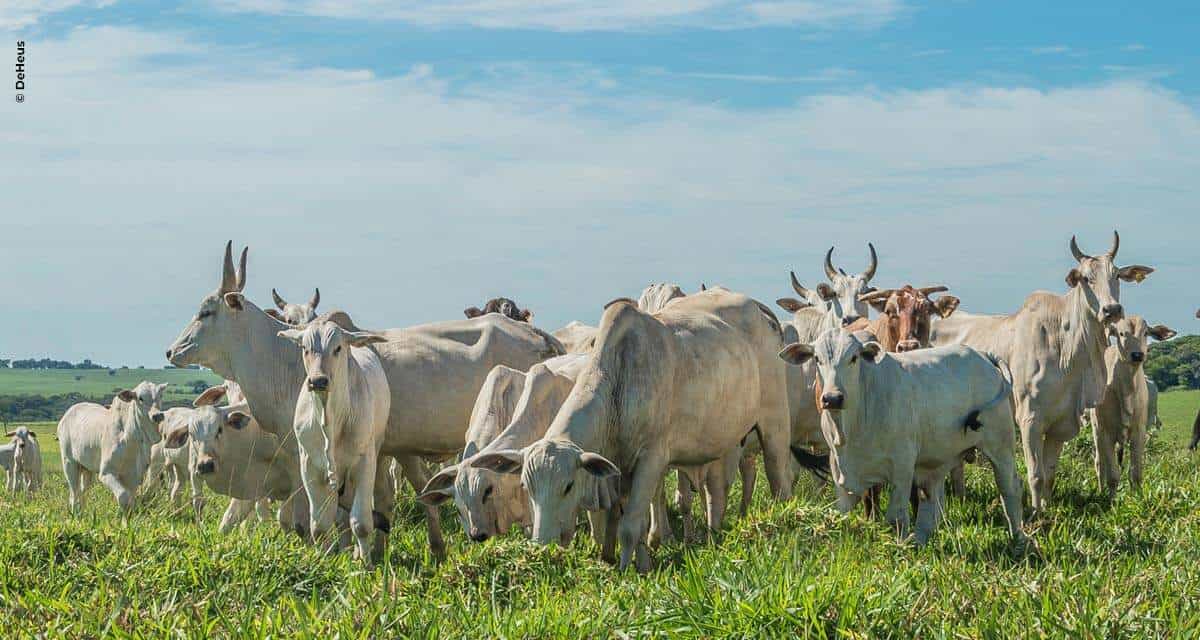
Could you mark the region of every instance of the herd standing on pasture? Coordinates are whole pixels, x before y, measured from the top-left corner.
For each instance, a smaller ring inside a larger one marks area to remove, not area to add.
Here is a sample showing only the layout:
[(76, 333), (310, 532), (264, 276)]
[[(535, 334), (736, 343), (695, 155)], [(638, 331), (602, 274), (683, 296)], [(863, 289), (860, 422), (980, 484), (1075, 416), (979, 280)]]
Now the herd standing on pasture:
[[(80, 402), (65, 413), (57, 430), (72, 511), (79, 511), (87, 488), (97, 480), (112, 492), (125, 516), (134, 508), (135, 497), (166, 474), (175, 501), (189, 481), (197, 517), (203, 508), (202, 486), (231, 499), (219, 527), (225, 533), (256, 511), (261, 517), (273, 510), (280, 527), (329, 552), (347, 549), (369, 566), (383, 557), (401, 477), (411, 485), (425, 509), (430, 551), (445, 555), (438, 505), (452, 500), (469, 540), (481, 542), (518, 526), (538, 544), (569, 543), (583, 514), (605, 560), (647, 572), (653, 545), (674, 537), (666, 516), (665, 476), (676, 469), (686, 539), (693, 494), (703, 495), (708, 533), (720, 529), (734, 478), (742, 476), (741, 513), (748, 508), (761, 455), (772, 496), (787, 499), (800, 472), (832, 484), (843, 513), (861, 503), (878, 516), (882, 487), (892, 490), (884, 517), (901, 537), (925, 544), (941, 519), (947, 477), (961, 495), (963, 463), (982, 456), (991, 466), (1013, 542), (1023, 543), (1023, 487), (1016, 466), (1016, 434), (1021, 437), (1033, 512), (1049, 506), (1062, 447), (1090, 421), (1096, 442), (1096, 471), (1101, 490), (1114, 494), (1125, 458), (1133, 486), (1141, 483), (1147, 425), (1156, 421), (1156, 390), (1142, 370), (1149, 339), (1166, 340), (1176, 332), (1126, 313), (1120, 301), (1120, 283), (1141, 283), (1153, 268), (1117, 265), (1118, 234), (1107, 252), (1083, 254), (1072, 237), (1066, 295), (1035, 291), (1013, 315), (968, 315), (944, 286), (874, 288), (878, 259), (872, 245), (868, 269), (852, 275), (834, 266), (831, 247), (823, 262), (826, 281), (809, 290), (791, 273), (795, 297), (776, 301), (793, 315), (782, 321), (760, 301), (718, 286), (687, 295), (676, 285), (650, 285), (638, 301), (621, 297), (605, 304), (597, 327), (574, 322), (550, 334), (532, 326), (532, 312), (503, 297), (466, 310), (467, 319), (378, 331), (362, 330), (344, 310), (318, 314), (319, 290), (307, 304), (290, 304), (273, 289), (274, 309), (262, 310), (245, 297), (247, 250), (235, 268), (231, 242), (226, 248), (221, 281), (165, 353), (174, 366), (206, 366), (227, 381), (202, 393), (191, 408), (161, 409), (164, 386), (146, 382), (117, 394), (109, 406)], [(0, 451), (10, 489), (36, 489), (41, 477), (37, 438), (22, 427)], [(427, 462), (446, 463), (431, 478)]]

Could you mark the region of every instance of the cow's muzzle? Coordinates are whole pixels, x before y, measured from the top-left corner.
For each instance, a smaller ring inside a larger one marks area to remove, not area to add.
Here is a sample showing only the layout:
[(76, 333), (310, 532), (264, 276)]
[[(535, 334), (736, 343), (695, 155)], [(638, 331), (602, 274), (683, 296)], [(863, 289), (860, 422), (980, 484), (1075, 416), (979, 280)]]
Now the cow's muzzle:
[(330, 382), (328, 376), (315, 376), (308, 379), (308, 390), (316, 392), (323, 392), (328, 390)]
[(484, 542), (490, 538), (490, 535), (485, 531), (478, 529), (472, 529), (470, 533), (470, 538), (473, 542), (480, 543)]
[(196, 468), (198, 473), (205, 475), (213, 473), (215, 470), (215, 461), (211, 459), (207, 459), (199, 462)]
[(821, 405), (823, 409), (834, 410), (839, 410), (843, 408), (845, 398), (843, 394), (839, 393), (826, 393), (821, 395)]
[(1112, 322), (1118, 321), (1124, 317), (1123, 306), (1118, 303), (1105, 305), (1102, 310), (1102, 314), (1105, 321)]
[(165, 416), (164, 412), (159, 411), (155, 411), (150, 413), (149, 418), (155, 423), (160, 423), (164, 420)]
[(1145, 353), (1138, 351), (1136, 352), (1130, 352), (1130, 360), (1134, 363), (1141, 363), (1145, 361)]
[(897, 343), (896, 347), (898, 352), (906, 352), (915, 350), (920, 348), (920, 341), (913, 339), (906, 339)]

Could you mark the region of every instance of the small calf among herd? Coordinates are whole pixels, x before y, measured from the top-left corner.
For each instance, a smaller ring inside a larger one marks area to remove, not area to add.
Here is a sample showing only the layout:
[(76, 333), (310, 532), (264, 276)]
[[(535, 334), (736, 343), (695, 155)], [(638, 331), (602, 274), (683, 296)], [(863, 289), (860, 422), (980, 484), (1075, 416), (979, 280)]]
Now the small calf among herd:
[[(709, 536), (720, 530), (734, 478), (743, 475), (742, 514), (748, 507), (761, 454), (773, 497), (787, 500), (802, 469), (832, 483), (842, 512), (862, 502), (877, 516), (881, 487), (892, 489), (885, 517), (903, 538), (910, 535), (910, 500), (916, 508), (915, 543), (927, 543), (942, 516), (947, 476), (961, 496), (963, 463), (981, 453), (993, 470), (1010, 536), (1023, 542), (1022, 486), (1016, 467), (1016, 434), (1021, 437), (1034, 513), (1048, 508), (1062, 446), (1088, 421), (1092, 424), (1100, 489), (1114, 496), (1126, 457), (1132, 486), (1141, 484), (1148, 426), (1156, 422), (1157, 390), (1143, 372), (1148, 339), (1167, 340), (1176, 332), (1126, 313), (1120, 301), (1120, 282), (1141, 283), (1154, 269), (1141, 265), (1117, 267), (1118, 235), (1107, 253), (1092, 257), (1069, 243), (1076, 265), (1066, 274), (1067, 294), (1033, 293), (1016, 313), (996, 317), (955, 312), (961, 302), (942, 286), (878, 289), (871, 285), (880, 262), (872, 244), (868, 268), (852, 275), (834, 266), (832, 247), (823, 260), (826, 281), (809, 290), (791, 273), (794, 297), (776, 301), (792, 315), (782, 322), (766, 305), (719, 286), (688, 294), (675, 284), (651, 284), (637, 301), (621, 297), (605, 305), (596, 326), (573, 322), (551, 334), (532, 326), (532, 312), (501, 296), (465, 310), (466, 319), (379, 331), (362, 331), (343, 310), (318, 315), (319, 289), (307, 304), (290, 304), (273, 289), (274, 309), (262, 310), (244, 297), (247, 251), (235, 269), (231, 242), (226, 248), (222, 279), (166, 353), (172, 365), (205, 365), (228, 381), (203, 393), (190, 408), (161, 409), (165, 386), (148, 383), (117, 393), (109, 406), (81, 402), (68, 410), (57, 427), (71, 510), (78, 513), (86, 490), (97, 479), (112, 492), (123, 514), (166, 473), (174, 503), (188, 481), (197, 518), (203, 509), (202, 485), (231, 499), (219, 529), (228, 532), (257, 509), (262, 518), (273, 508), (280, 526), (329, 552), (350, 548), (369, 567), (383, 556), (401, 476), (424, 504), (431, 552), (445, 555), (438, 505), (453, 500), (468, 539), (480, 543), (518, 526), (538, 544), (569, 543), (584, 511), (605, 560), (647, 572), (653, 545), (673, 538), (666, 516), (665, 475), (679, 472), (678, 499), (689, 538), (692, 491), (702, 494)], [(35, 491), (42, 480), (37, 437), (22, 426), (0, 450), (9, 490)], [(430, 477), (425, 463), (454, 460)]]

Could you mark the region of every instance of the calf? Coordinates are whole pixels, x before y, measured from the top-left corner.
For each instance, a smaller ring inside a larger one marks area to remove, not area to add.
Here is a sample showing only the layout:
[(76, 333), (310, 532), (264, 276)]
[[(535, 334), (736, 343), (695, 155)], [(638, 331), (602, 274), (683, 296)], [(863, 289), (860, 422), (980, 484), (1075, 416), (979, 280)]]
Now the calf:
[(33, 492), (40, 488), (42, 480), (42, 469), (40, 447), (35, 433), (25, 426), (21, 426), (14, 430), (7, 433), (6, 437), (11, 438), (10, 444), (12, 448), (10, 465), (8, 466), (7, 487), (10, 492), (21, 490), (27, 492)]
[[(185, 479), (192, 479), (190, 447), (168, 447), (167, 435), (183, 427), (185, 431), (192, 412), (189, 408), (177, 407), (164, 410), (164, 419), (159, 425), (159, 432), (163, 439), (151, 448), (151, 457), (146, 480), (141, 488), (143, 493), (148, 493), (156, 489), (163, 475), (167, 484), (172, 504), (179, 505)], [(202, 501), (198, 483), (193, 486), (193, 503), (197, 519), (200, 517)]]
[(499, 313), (513, 320), (525, 322), (530, 322), (533, 315), (531, 311), (527, 309), (521, 310), (516, 302), (508, 298), (498, 297), (490, 300), (486, 302), (483, 310), (473, 306), (464, 310), (464, 313), (467, 318), (473, 318), (491, 313)]
[(886, 518), (907, 538), (909, 527), (908, 495), (915, 483), (922, 495), (917, 514), (916, 543), (925, 544), (935, 529), (942, 509), (945, 476), (966, 451), (976, 446), (991, 459), (1011, 536), (1021, 541), (1021, 483), (1017, 476), (1013, 450), (1015, 427), (1011, 398), (1011, 379), (1005, 366), (972, 349), (960, 346), (926, 349), (894, 354), (885, 353), (880, 344), (841, 330), (829, 330), (813, 344), (791, 343), (779, 355), (793, 365), (814, 360), (822, 386), (822, 429), (832, 453), (829, 463), (838, 492), (838, 509), (848, 512), (874, 484), (888, 483), (893, 487)]
[[(387, 377), (376, 353), (369, 345), (387, 340), (378, 334), (348, 332), (330, 322), (313, 322), (305, 328), (280, 331), (279, 335), (296, 343), (300, 348), (306, 375), (296, 404), (294, 430), (299, 446), (301, 476), (311, 509), (310, 526), (313, 539), (319, 541), (336, 527), (337, 507), (348, 508), (350, 529), (356, 541), (356, 556), (368, 566), (373, 564), (372, 553), (377, 465), (386, 432), (391, 400)], [(387, 476), (387, 469), (379, 466), (380, 476)]]
[(1129, 480), (1136, 490), (1141, 484), (1148, 425), (1151, 419), (1150, 408), (1150, 395), (1143, 365), (1148, 355), (1148, 339), (1165, 340), (1177, 335), (1175, 331), (1163, 325), (1149, 326), (1139, 315), (1124, 317), (1109, 328), (1108, 335), (1116, 342), (1108, 346), (1104, 353), (1107, 383), (1100, 404), (1092, 410), (1091, 420), (1095, 445), (1095, 467), (1100, 488), (1111, 498), (1115, 496), (1120, 476), (1120, 454), (1127, 444), (1129, 449)]
[(425, 504), (437, 504), (452, 497), (465, 530), (472, 541), (479, 542), (507, 532), (514, 524), (531, 525), (527, 498), (518, 477), (472, 466), (473, 458), (493, 452), (525, 447), (543, 436), (589, 358), (582, 353), (557, 357), (535, 365), (526, 373), (504, 366), (497, 366), (490, 372), (481, 390), (473, 411), (461, 462), (443, 469), (433, 476), (419, 497)]
[(72, 512), (77, 513), (82, 509), (85, 492), (96, 478), (112, 492), (124, 516), (128, 516), (133, 507), (134, 493), (143, 481), (150, 457), (150, 449), (161, 437), (154, 423), (162, 421), (163, 416), (144, 395), (131, 390), (122, 390), (113, 399), (109, 407), (89, 402), (76, 403), (66, 411), (57, 428), (62, 463), (69, 490), (69, 501)]
[(273, 287), (272, 292), (273, 300), (278, 310), (268, 309), (266, 313), (277, 320), (293, 326), (303, 326), (316, 319), (316, 310), (320, 301), (320, 295), (319, 288), (315, 288), (314, 295), (307, 304), (299, 304), (289, 303), (279, 295)]

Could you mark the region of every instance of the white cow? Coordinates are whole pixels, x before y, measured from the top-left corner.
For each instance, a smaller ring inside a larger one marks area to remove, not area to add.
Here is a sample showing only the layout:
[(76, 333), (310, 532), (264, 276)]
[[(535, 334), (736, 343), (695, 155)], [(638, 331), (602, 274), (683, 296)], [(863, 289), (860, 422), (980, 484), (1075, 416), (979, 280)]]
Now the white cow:
[(649, 510), (669, 466), (697, 466), (716, 461), (738, 447), (748, 433), (756, 430), (762, 441), (768, 479), (777, 498), (790, 497), (789, 433), (784, 368), (775, 355), (781, 343), (778, 323), (764, 306), (745, 296), (716, 288), (674, 301), (654, 316), (640, 311), (632, 300), (620, 299), (607, 305), (601, 320), (599, 336), (589, 362), (543, 438), (526, 447), (478, 455), (471, 464), (503, 473), (519, 473), (530, 497), (534, 540), (542, 544), (565, 541), (570, 535), (577, 511), (585, 495), (588, 475), (603, 478), (621, 475), (620, 490), (624, 505), (617, 531), (616, 508), (609, 510), (605, 548), (615, 533), (621, 542), (620, 568), (627, 567), (636, 553), (638, 571), (649, 571), (650, 559), (646, 542)]
[(598, 328), (577, 321), (572, 321), (563, 327), (552, 332), (553, 337), (560, 341), (564, 347), (566, 353), (586, 353), (592, 349)]
[(567, 354), (535, 365), (526, 373), (504, 366), (493, 367), (482, 387), (473, 410), (461, 462), (444, 468), (432, 477), (419, 498), (427, 504), (439, 504), (449, 498), (453, 498), (465, 531), (470, 539), (478, 543), (508, 532), (514, 524), (530, 525), (528, 499), (517, 477), (471, 466), (470, 462), (477, 456), (490, 452), (524, 447), (542, 437), (589, 359), (586, 354)]
[(289, 303), (279, 295), (273, 287), (272, 296), (278, 310), (268, 309), (265, 313), (287, 324), (297, 326), (303, 326), (314, 320), (317, 316), (316, 311), (320, 301), (320, 293), (319, 288), (315, 288), (314, 295), (307, 304), (301, 304)]
[(794, 272), (790, 273), (792, 288), (802, 297), (798, 300), (793, 298), (780, 298), (776, 303), (793, 314), (793, 318), (783, 326), (785, 342), (810, 342), (826, 330), (851, 326), (861, 319), (868, 319), (869, 304), (861, 297), (876, 290), (868, 284), (874, 278), (878, 264), (877, 255), (873, 245), (869, 243), (870, 263), (862, 273), (852, 275), (833, 266), (832, 260), (833, 246), (828, 250), (824, 262), (824, 271), (829, 282), (820, 284), (812, 291), (801, 285)]
[(1114, 262), (1119, 246), (1119, 237), (1114, 230), (1113, 247), (1106, 253), (1095, 257), (1081, 253), (1073, 236), (1069, 247), (1078, 264), (1065, 277), (1070, 290), (1064, 295), (1035, 291), (1014, 315), (989, 316), (960, 313), (934, 323), (930, 341), (935, 345), (964, 344), (995, 355), (1008, 363), (1014, 376), (1015, 411), (1025, 451), (1027, 474), (1035, 514), (1045, 510), (1053, 493), (1054, 479), (1063, 446), (1081, 430), (1080, 415), (1101, 401), (1106, 380), (1104, 352), (1107, 347), (1106, 327), (1119, 321), (1125, 313), (1120, 302), (1120, 281), (1138, 283), (1154, 270), (1140, 265), (1117, 268)]
[(70, 509), (77, 514), (82, 508), (85, 492), (96, 478), (113, 493), (124, 516), (128, 516), (133, 506), (135, 492), (143, 481), (150, 457), (150, 448), (161, 438), (154, 421), (162, 421), (162, 413), (156, 411), (152, 419), (153, 405), (133, 390), (122, 390), (113, 399), (109, 407), (89, 402), (78, 403), (68, 409), (58, 424), (57, 430), (64, 473), (68, 484)]
[[(306, 375), (296, 404), (294, 428), (299, 445), (301, 478), (311, 507), (310, 526), (314, 540), (320, 541), (335, 528), (338, 506), (349, 509), (349, 524), (356, 543), (356, 557), (369, 566), (373, 565), (371, 544), (374, 534), (374, 495), (377, 465), (386, 430), (391, 399), (387, 378), (377, 354), (367, 346), (387, 340), (376, 334), (346, 332), (335, 324), (317, 320), (303, 328), (280, 331), (279, 335), (298, 344)], [(386, 476), (386, 469), (380, 464), (380, 474)]]
[(11, 458), (7, 471), (7, 487), (10, 492), (22, 491), (31, 492), (38, 490), (42, 482), (42, 468), (40, 447), (35, 433), (25, 426), (21, 426), (5, 435), (11, 439), (9, 443), (12, 447)]
[[(169, 491), (170, 502), (174, 505), (178, 505), (182, 496), (184, 481), (192, 481), (190, 447), (167, 447), (167, 435), (180, 428), (186, 429), (192, 413), (190, 408), (177, 407), (164, 410), (164, 420), (157, 426), (162, 439), (151, 448), (151, 456), (146, 479), (141, 488), (144, 495), (157, 489), (158, 485), (164, 478)], [(198, 483), (193, 485), (193, 505), (198, 520), (203, 502)]]
[(944, 501), (944, 478), (965, 452), (976, 446), (991, 460), (1011, 535), (1021, 541), (1021, 485), (1014, 462), (1014, 422), (1011, 400), (1011, 380), (1004, 365), (964, 346), (921, 349), (903, 353), (886, 353), (876, 341), (862, 342), (856, 334), (839, 329), (826, 331), (814, 344), (791, 343), (779, 355), (792, 365), (812, 360), (817, 364), (822, 390), (822, 430), (832, 453), (829, 463), (838, 492), (838, 507), (846, 513), (875, 485), (887, 482), (892, 488), (886, 517), (905, 539), (909, 531), (909, 492), (915, 485), (923, 495), (917, 513), (916, 543), (925, 544), (936, 527)]
[(1143, 365), (1148, 354), (1148, 339), (1167, 340), (1177, 333), (1164, 325), (1149, 326), (1139, 315), (1124, 318), (1108, 328), (1109, 335), (1116, 342), (1107, 348), (1104, 355), (1107, 374), (1107, 380), (1102, 401), (1092, 412), (1091, 419), (1095, 445), (1095, 466), (1100, 489), (1106, 492), (1110, 498), (1115, 496), (1120, 476), (1120, 460), (1123, 449), (1128, 445), (1130, 482), (1136, 490), (1141, 485), (1147, 433), (1151, 421), (1149, 388)]

